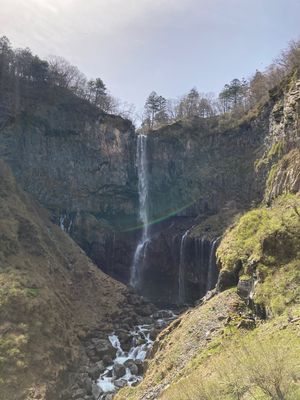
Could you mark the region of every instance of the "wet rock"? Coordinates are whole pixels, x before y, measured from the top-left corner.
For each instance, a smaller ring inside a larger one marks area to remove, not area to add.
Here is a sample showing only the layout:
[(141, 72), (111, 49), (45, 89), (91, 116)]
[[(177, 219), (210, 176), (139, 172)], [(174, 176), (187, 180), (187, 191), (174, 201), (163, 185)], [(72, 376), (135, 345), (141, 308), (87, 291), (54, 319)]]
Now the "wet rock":
[(137, 374), (138, 376), (139, 369), (135, 362), (136, 361), (131, 360), (127, 360), (124, 364), (126, 368), (128, 368), (130, 370), (131, 374), (136, 376)]
[(126, 371), (125, 367), (123, 366), (125, 365), (119, 364), (118, 363), (114, 365), (113, 370), (115, 375), (117, 379), (120, 378), (125, 375)]
[(117, 388), (120, 389), (126, 386), (127, 384), (126, 380), (122, 379), (118, 380), (117, 379), (114, 383)]
[(105, 367), (106, 366), (111, 365), (113, 362), (112, 356), (111, 358), (109, 355), (105, 355), (102, 359), (102, 361)]
[(129, 331), (122, 330), (117, 332), (117, 335), (119, 339), (122, 349), (126, 351), (129, 351), (131, 347), (132, 343), (132, 336)]
[(141, 360), (135, 360), (135, 363), (138, 368), (138, 375), (142, 375), (144, 372), (144, 362)]

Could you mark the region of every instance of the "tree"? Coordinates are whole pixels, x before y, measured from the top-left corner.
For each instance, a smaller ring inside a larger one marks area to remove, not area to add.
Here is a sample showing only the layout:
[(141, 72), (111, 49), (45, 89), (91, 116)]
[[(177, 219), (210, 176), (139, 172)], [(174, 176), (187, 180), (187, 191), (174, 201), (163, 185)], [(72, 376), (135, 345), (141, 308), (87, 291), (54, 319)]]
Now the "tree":
[(68, 61), (61, 57), (56, 56), (52, 56), (48, 58), (49, 68), (50, 77), (52, 84), (65, 88), (69, 89), (76, 93), (81, 93), (85, 90), (86, 84), (86, 78), (84, 74), (80, 72), (78, 68), (69, 63)]
[(230, 83), (225, 85), (222, 91), (220, 92), (219, 97), (222, 106), (223, 112), (227, 112), (239, 106), (243, 106), (245, 108), (247, 96), (248, 86), (249, 88), (247, 81), (243, 79), (241, 81), (238, 79), (233, 79)]
[(105, 108), (106, 101), (105, 97), (107, 96), (106, 87), (101, 78), (96, 78), (98, 79), (88, 81), (87, 85), (88, 89), (88, 97), (89, 101), (97, 106), (102, 109)]
[(261, 72), (257, 70), (256, 69), (256, 73), (254, 75), (251, 79), (249, 84), (250, 88), (250, 104), (253, 105), (260, 101), (262, 98), (268, 94), (268, 85), (266, 76)]
[(167, 121), (168, 117), (166, 109), (167, 103), (166, 99), (162, 96), (158, 95), (154, 90), (148, 97), (145, 104), (145, 112), (144, 125), (146, 124), (150, 129), (154, 128), (156, 122), (158, 124), (156, 125), (162, 124), (162, 123)]
[(0, 78), (1, 84), (2, 84), (6, 77), (10, 74), (11, 70), (13, 67), (13, 59), (14, 55), (9, 39), (5, 36), (4, 36), (0, 38)]

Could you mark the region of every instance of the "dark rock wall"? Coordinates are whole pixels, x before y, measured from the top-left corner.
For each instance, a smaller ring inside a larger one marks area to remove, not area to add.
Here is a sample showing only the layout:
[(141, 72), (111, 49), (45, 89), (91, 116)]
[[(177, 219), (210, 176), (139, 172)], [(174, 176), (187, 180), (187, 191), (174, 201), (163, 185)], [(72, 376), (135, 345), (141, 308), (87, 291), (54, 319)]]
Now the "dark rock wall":
[(109, 273), (114, 265), (114, 275), (123, 281), (127, 280), (136, 238), (136, 233), (122, 233), (135, 226), (138, 200), (137, 187), (137, 178), (135, 166), (135, 135), (134, 128), (130, 122), (119, 117), (105, 114), (96, 109), (86, 102), (68, 93), (49, 89), (41, 94), (32, 87), (30, 91), (20, 88), (21, 92), (11, 94), (11, 98), (15, 100), (11, 110), (6, 110), (7, 116), (1, 114), (1, 120), (6, 121), (0, 132), (0, 157), (9, 164), (22, 187), (35, 196), (38, 201), (52, 211), (54, 221), (72, 236), (95, 262)]
[[(137, 229), (138, 201), (136, 158), (136, 137), (132, 123), (119, 117), (103, 114), (85, 102), (65, 93), (28, 92), (19, 93), (19, 101), (7, 118), (1, 114), (0, 148), (0, 157), (8, 162), (21, 185), (50, 210), (56, 223), (61, 225), (103, 270), (124, 282), (128, 282), (134, 251), (141, 232)], [(176, 303), (178, 290), (178, 254), (181, 238), (186, 230), (195, 227), (190, 234), (194, 239), (187, 241), (186, 272), (187, 301), (193, 301), (205, 293), (207, 272), (195, 267), (199, 264), (195, 243), (205, 237), (210, 240), (223, 234), (234, 214), (249, 209), (252, 203), (258, 203), (263, 199), (266, 179), (272, 163), (258, 172), (254, 162), (275, 143), (285, 137), (289, 138), (285, 153), (294, 150), (299, 140), (299, 85), (296, 81), (288, 90), (284, 90), (272, 97), (270, 102), (254, 115), (233, 126), (220, 126), (220, 120), (195, 119), (176, 123), (149, 133), (147, 149), (149, 164), (149, 204), (151, 225), (151, 240), (146, 249), (147, 261), (144, 266), (142, 291), (148, 298), (164, 303)], [(283, 174), (284, 168), (279, 169), (269, 190), (270, 194), (284, 192), (286, 185), (283, 181), (282, 175), (290, 185), (299, 186), (298, 169), (292, 166)], [(214, 218), (222, 224), (211, 229), (208, 236), (203, 229), (206, 220), (228, 214), (229, 218)]]

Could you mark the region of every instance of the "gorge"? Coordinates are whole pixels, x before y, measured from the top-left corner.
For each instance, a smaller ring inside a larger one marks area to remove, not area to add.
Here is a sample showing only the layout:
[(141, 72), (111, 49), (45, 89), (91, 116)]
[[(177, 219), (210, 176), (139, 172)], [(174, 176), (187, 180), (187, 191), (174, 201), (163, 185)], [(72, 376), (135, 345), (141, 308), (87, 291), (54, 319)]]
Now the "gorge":
[[(300, 226), (299, 222), (300, 162), (300, 73), (296, 69), (269, 92), (268, 97), (240, 116), (230, 114), (184, 118), (147, 131), (136, 130), (131, 121), (105, 112), (65, 88), (46, 84), (41, 88), (32, 81), (6, 81), (0, 93), (0, 205), (1, 211), (0, 260), (1, 264), (0, 287), (0, 400), (141, 400), (234, 399), (232, 386), (241, 400), (252, 399), (251, 389), (263, 399), (281, 399), (274, 388), (264, 389), (247, 373), (278, 364), (272, 358), (278, 349), (289, 357), (291, 369), (284, 370), (295, 397), (285, 397), (294, 400), (299, 394), (299, 371), (296, 364), (299, 345), (299, 282)], [(248, 354), (265, 355), (266, 360), (251, 358)], [(287, 342), (295, 352), (286, 349)]]

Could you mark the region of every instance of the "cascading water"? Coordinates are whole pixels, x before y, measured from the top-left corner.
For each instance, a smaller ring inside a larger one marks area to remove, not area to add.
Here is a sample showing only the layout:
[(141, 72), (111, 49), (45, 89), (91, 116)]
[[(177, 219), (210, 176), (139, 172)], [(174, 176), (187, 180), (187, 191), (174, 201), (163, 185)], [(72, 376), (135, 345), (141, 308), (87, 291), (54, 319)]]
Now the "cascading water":
[(136, 155), (138, 176), (139, 207), (139, 213), (140, 219), (143, 225), (142, 237), (138, 244), (135, 252), (131, 270), (130, 285), (135, 288), (139, 288), (141, 281), (141, 272), (143, 269), (148, 241), (149, 241), (149, 236), (148, 197), (148, 176), (147, 153), (147, 135), (139, 134), (137, 138), (137, 151)]
[(192, 227), (181, 236), (180, 243), (176, 254), (176, 240), (173, 244), (174, 252), (175, 255), (174, 258), (178, 263), (178, 294), (177, 299), (178, 305), (181, 305), (193, 302), (204, 296), (206, 293), (214, 288), (217, 282), (218, 276), (218, 269), (216, 259), (216, 251), (220, 238), (213, 240), (212, 241), (204, 237), (192, 237), (189, 235), (193, 227)]
[(182, 237), (180, 247), (180, 257), (179, 264), (178, 285), (178, 298), (179, 304), (184, 304), (186, 298), (185, 291), (185, 243), (188, 236), (189, 231), (190, 230), (186, 231)]

